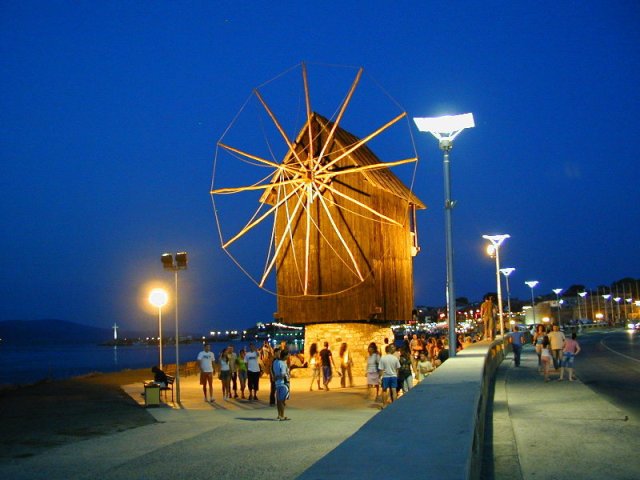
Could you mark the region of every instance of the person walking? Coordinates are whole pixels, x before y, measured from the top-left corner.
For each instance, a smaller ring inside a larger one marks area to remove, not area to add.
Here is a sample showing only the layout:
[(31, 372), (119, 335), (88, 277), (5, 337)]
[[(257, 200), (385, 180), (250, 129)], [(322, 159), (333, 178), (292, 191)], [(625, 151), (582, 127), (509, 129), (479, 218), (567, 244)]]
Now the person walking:
[(535, 334), (533, 336), (532, 342), (534, 345), (538, 359), (538, 368), (539, 372), (542, 368), (541, 356), (543, 340), (546, 335), (544, 326), (541, 324), (537, 325)]
[(321, 359), (323, 378), (323, 382), (325, 390), (329, 392), (329, 384), (332, 378), (333, 374), (333, 369), (335, 369), (335, 365), (332, 354), (331, 350), (329, 348), (329, 343), (325, 341), (324, 343), (324, 347), (319, 354)]
[(383, 408), (387, 401), (387, 390), (389, 395), (390, 403), (394, 402), (394, 393), (397, 389), (398, 383), (398, 372), (400, 368), (400, 362), (397, 356), (394, 355), (395, 349), (393, 345), (387, 345), (385, 349), (385, 355), (382, 356), (379, 363), (379, 373), (382, 379), (382, 400)]
[(273, 357), (271, 358), (271, 362), (269, 366), (270, 386), (269, 404), (272, 406), (276, 405), (276, 390), (275, 375), (274, 368), (276, 361), (280, 359), (281, 350), (279, 346), (273, 350)]
[(245, 399), (245, 390), (246, 388), (248, 375), (247, 364), (245, 360), (246, 356), (246, 351), (243, 349), (241, 349), (235, 363), (236, 365), (237, 378), (240, 384), (241, 395), (241, 399)]
[(317, 389), (320, 390), (321, 388), (320, 383), (322, 375), (321, 360), (319, 355), (317, 343), (312, 343), (310, 347), (309, 354), (309, 365), (311, 369), (312, 373), (312, 377), (309, 390), (313, 391), (314, 382), (317, 383)]
[(379, 368), (380, 356), (378, 352), (378, 348), (375, 342), (371, 342), (368, 347), (368, 355), (366, 369), (368, 392), (375, 388), (375, 394), (374, 401), (378, 401), (380, 394), (379, 390), (380, 388), (380, 377)]
[[(213, 353), (210, 350), (210, 345), (205, 343), (203, 351), (198, 353), (197, 360), (200, 371), (200, 383), (203, 389), (204, 397), (205, 402), (214, 402), (213, 395), (213, 377), (215, 357)], [(209, 398), (207, 398), (207, 384), (209, 388)]]
[[(238, 379), (237, 370), (237, 361), (238, 355), (234, 351), (234, 346), (230, 344), (227, 348), (227, 351), (230, 369), (230, 383), (233, 390), (233, 398), (238, 398), (237, 389), (237, 377)], [(231, 392), (229, 392), (229, 397), (231, 397)]]
[(341, 387), (345, 389), (347, 381), (347, 375), (349, 387), (353, 387), (353, 382), (352, 369), (353, 361), (350, 355), (347, 343), (342, 342), (340, 349), (339, 354), (341, 362)]
[(510, 345), (511, 344), (514, 356), (514, 363), (516, 367), (520, 367), (521, 358), (521, 354), (524, 341), (524, 332), (519, 331), (517, 325), (513, 325), (512, 330), (508, 337)]
[(580, 346), (576, 339), (577, 337), (575, 332), (571, 334), (571, 338), (566, 340), (564, 345), (563, 352), (563, 358), (560, 370), (560, 376), (558, 380), (561, 381), (563, 380), (564, 372), (565, 367), (568, 371), (569, 381), (574, 381), (574, 363), (575, 357), (581, 350)]
[(552, 357), (550, 349), (550, 344), (548, 336), (545, 335), (542, 342), (541, 359), (543, 368), (544, 376), (544, 381), (549, 383), (549, 374), (550, 366), (552, 362)]
[(496, 308), (493, 303), (491, 295), (487, 295), (484, 301), (481, 305), (480, 312), (481, 317), (483, 321), (483, 334), (485, 340), (493, 340), (494, 336), (494, 317)]
[(413, 387), (413, 380), (414, 370), (408, 346), (402, 346), (400, 349), (400, 354), (399, 358), (400, 364), (400, 368), (398, 372), (398, 394), (401, 389), (404, 395), (406, 393)]
[(285, 414), (286, 400), (290, 399), (290, 378), (289, 369), (287, 365), (287, 359), (289, 355), (288, 350), (284, 349), (279, 351), (279, 358), (274, 359), (272, 371), (273, 371), (276, 393), (275, 393), (278, 416), (278, 420), (283, 421), (290, 420)]
[(548, 336), (550, 343), (550, 347), (552, 354), (554, 369), (559, 370), (565, 341), (565, 335), (560, 330), (558, 324), (554, 324), (552, 328), (552, 332), (549, 333)]
[(219, 377), (222, 386), (223, 400), (228, 400), (230, 397), (231, 374), (230, 357), (229, 346), (221, 352), (219, 359), (219, 367), (220, 365)]
[(248, 400), (258, 400), (257, 396), (257, 392), (259, 389), (259, 381), (261, 373), (259, 354), (254, 343), (249, 343), (249, 352), (246, 353), (245, 357), (245, 361), (247, 365), (247, 373), (249, 396)]

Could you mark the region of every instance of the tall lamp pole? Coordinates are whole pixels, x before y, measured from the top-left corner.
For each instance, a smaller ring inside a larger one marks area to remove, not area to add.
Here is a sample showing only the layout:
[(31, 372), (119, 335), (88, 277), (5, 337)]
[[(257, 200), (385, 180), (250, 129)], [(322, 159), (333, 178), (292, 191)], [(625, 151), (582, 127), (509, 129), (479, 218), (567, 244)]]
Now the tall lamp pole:
[(561, 288), (557, 288), (552, 290), (555, 293), (557, 301), (558, 324), (559, 327), (561, 323), (561, 307), (559, 295), (564, 290)]
[(509, 319), (511, 320), (512, 316), (512, 312), (511, 308), (510, 297), (509, 276), (515, 271), (515, 268), (511, 267), (507, 267), (509, 268), (504, 268), (500, 269), (500, 272), (505, 276), (507, 292), (508, 306)]
[(533, 323), (535, 326), (536, 322), (535, 306), (533, 290), (535, 286), (537, 286), (539, 282), (535, 280), (533, 281), (526, 281), (525, 284), (529, 286), (531, 290), (532, 309), (533, 319)]
[[(578, 295), (582, 298), (584, 305), (585, 310), (584, 314), (584, 318), (587, 319), (588, 317), (588, 310), (585, 297), (586, 297), (587, 293), (586, 291), (582, 291), (584, 292), (579, 292)], [(579, 315), (580, 313), (580, 308), (579, 310)]]
[(439, 142), (439, 146), (443, 153), (444, 193), (446, 256), (446, 287), (449, 333), (449, 355), (452, 357), (456, 355), (456, 306), (454, 282), (453, 261), (452, 216), (452, 210), (455, 204), (451, 199), (450, 159), (449, 154), (453, 146), (453, 141), (465, 128), (473, 128), (475, 125), (472, 113), (467, 114), (435, 117), (417, 117), (413, 119), (419, 131), (431, 133)]
[(608, 323), (611, 323), (611, 317), (613, 317), (613, 307), (610, 302), (610, 313), (608, 316), (607, 311), (607, 300), (610, 300), (611, 296), (611, 294), (604, 294), (602, 295), (604, 306), (604, 308), (605, 318)]
[(500, 268), (500, 258), (499, 253), (501, 244), (507, 239), (510, 238), (510, 234), (502, 234), (498, 235), (484, 235), (481, 237), (491, 242), (490, 249), (487, 249), (489, 253), (493, 252), (495, 254), (496, 270), (497, 295), (498, 297), (498, 307), (500, 319), (500, 325), (501, 335), (504, 339), (504, 325), (503, 306), (501, 289)]
[(163, 356), (162, 333), (162, 307), (166, 305), (168, 300), (168, 294), (164, 289), (156, 288), (151, 290), (149, 297), (149, 302), (153, 305), (158, 308), (158, 320), (159, 342), (159, 367), (162, 371), (163, 367)]
[(176, 374), (175, 378), (176, 398), (176, 402), (180, 404), (180, 378), (179, 347), (179, 332), (178, 299), (178, 271), (187, 269), (187, 252), (180, 252), (175, 254), (175, 262), (172, 254), (166, 253), (161, 256), (161, 261), (164, 269), (169, 270), (174, 272), (175, 284), (175, 339), (176, 361)]

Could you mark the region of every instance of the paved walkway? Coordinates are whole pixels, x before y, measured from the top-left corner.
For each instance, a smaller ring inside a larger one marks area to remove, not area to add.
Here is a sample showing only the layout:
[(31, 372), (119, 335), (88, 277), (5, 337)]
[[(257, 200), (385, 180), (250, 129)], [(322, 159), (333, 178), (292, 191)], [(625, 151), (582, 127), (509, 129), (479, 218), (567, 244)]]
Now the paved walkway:
[[(337, 376), (332, 382), (330, 391), (309, 391), (309, 378), (292, 378), (292, 398), (285, 413), (292, 421), (278, 422), (275, 408), (268, 404), (268, 379), (262, 378), (257, 402), (238, 400), (222, 401), (219, 380), (214, 380), (215, 405), (204, 403), (202, 391), (196, 376), (183, 378), (181, 388), (181, 406), (164, 404), (158, 408), (147, 409), (159, 421), (154, 424), (54, 448), (38, 456), (13, 461), (0, 467), (0, 477), (8, 479), (139, 479), (161, 478), (180, 479), (291, 479), (296, 477), (352, 434), (379, 411), (379, 405), (367, 398), (365, 378), (354, 378), (355, 387), (342, 389)], [(123, 386), (135, 400), (143, 405), (142, 384)]]
[[(183, 378), (181, 406), (166, 405), (148, 410), (158, 421), (154, 424), (58, 447), (31, 458), (17, 459), (0, 467), (0, 479), (142, 479), (159, 478), (182, 479), (295, 479), (354, 433), (379, 411), (379, 405), (368, 398), (364, 378), (355, 378), (356, 387), (340, 389), (338, 378), (334, 379), (331, 391), (309, 391), (309, 378), (292, 378), (292, 395), (287, 411), (291, 421), (277, 422), (275, 408), (268, 405), (268, 380), (262, 379), (258, 402), (221, 400), (219, 381), (215, 386), (216, 405), (205, 403), (196, 376)], [(628, 420), (626, 414), (600, 397), (580, 382), (556, 382), (545, 383), (537, 370), (537, 358), (532, 350), (525, 349), (521, 367), (514, 368), (509, 356), (498, 370), (495, 391), (491, 437), (493, 442), (482, 479), (640, 479), (637, 448), (640, 431), (638, 423)], [(414, 456), (409, 467), (398, 461), (397, 478), (439, 478)], [(405, 417), (413, 427), (429, 432), (434, 416), (411, 411)], [(370, 471), (363, 471), (361, 478), (376, 478), (381, 458), (371, 458), (363, 463)], [(141, 384), (124, 387), (136, 401), (143, 402)], [(384, 431), (391, 432), (391, 438), (402, 443), (401, 424), (395, 423)], [(368, 458), (365, 450), (349, 452)], [(401, 400), (393, 409), (403, 408)]]
[[(598, 395), (579, 381), (570, 382), (566, 381), (558, 382), (559, 373), (551, 373), (551, 382), (545, 383), (542, 374), (538, 372), (536, 354), (529, 345), (524, 350), (520, 367), (515, 367), (510, 353), (499, 369), (495, 385), (492, 430), (488, 432), (494, 443), (485, 452), (484, 478), (507, 479), (511, 480), (552, 479), (640, 479), (640, 462), (638, 452), (640, 436), (640, 423), (636, 420), (629, 419), (627, 414)], [(580, 359), (578, 355), (576, 362), (576, 371), (579, 379)]]

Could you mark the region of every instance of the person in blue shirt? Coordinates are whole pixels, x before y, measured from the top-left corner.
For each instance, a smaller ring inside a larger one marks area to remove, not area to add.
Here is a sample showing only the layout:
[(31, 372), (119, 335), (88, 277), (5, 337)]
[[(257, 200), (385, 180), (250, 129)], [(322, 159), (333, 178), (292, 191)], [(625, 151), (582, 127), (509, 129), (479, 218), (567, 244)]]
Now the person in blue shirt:
[(509, 342), (511, 343), (514, 356), (514, 363), (516, 367), (520, 366), (522, 348), (524, 341), (524, 332), (519, 331), (517, 325), (513, 325), (512, 330), (513, 330), (509, 335)]

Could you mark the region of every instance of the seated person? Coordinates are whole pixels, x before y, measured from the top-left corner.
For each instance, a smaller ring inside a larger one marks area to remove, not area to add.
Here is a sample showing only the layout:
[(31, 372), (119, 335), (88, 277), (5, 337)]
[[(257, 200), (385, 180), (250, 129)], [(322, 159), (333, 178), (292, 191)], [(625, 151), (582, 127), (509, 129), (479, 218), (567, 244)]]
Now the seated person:
[(166, 387), (168, 383), (168, 379), (166, 373), (157, 366), (153, 366), (151, 370), (154, 374), (154, 382), (157, 384), (161, 387)]
[(302, 354), (298, 353), (296, 354), (291, 354), (289, 357), (289, 369), (291, 370), (297, 368), (306, 368), (307, 366), (307, 362), (305, 362), (304, 357)]

